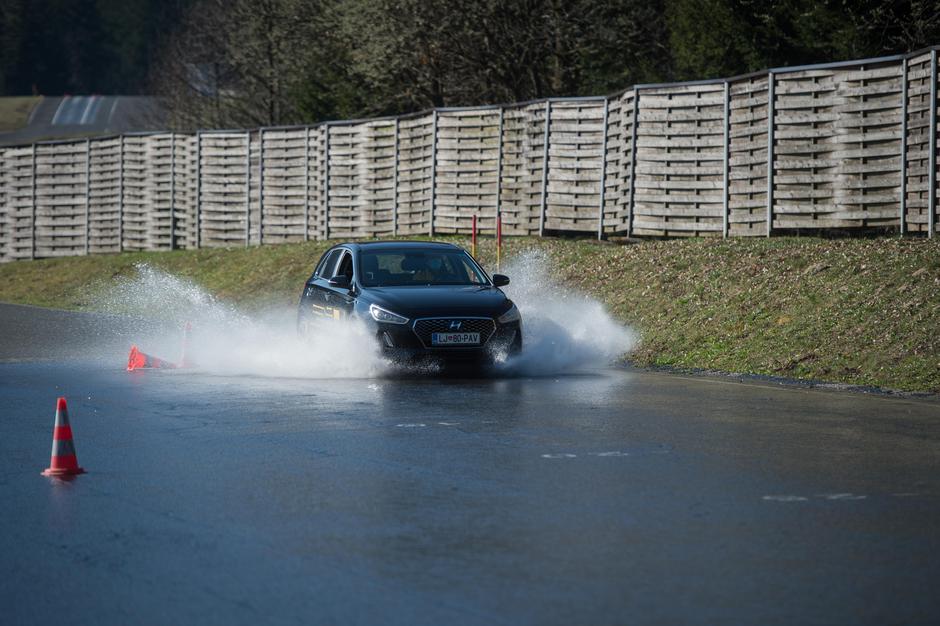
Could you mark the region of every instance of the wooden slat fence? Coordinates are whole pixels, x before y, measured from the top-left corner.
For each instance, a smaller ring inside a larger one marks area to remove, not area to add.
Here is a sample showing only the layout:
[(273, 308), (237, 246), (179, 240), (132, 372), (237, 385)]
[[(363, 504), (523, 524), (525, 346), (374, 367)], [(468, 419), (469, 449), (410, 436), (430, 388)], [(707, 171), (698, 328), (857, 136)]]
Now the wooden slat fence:
[(114, 137), (103, 140), (89, 141), (90, 154), (88, 183), (89, 187), (89, 253), (99, 253), (120, 252), (121, 204), (122, 195), (121, 137)]
[(199, 174), (198, 180), (199, 216), (199, 238), (201, 247), (221, 247), (237, 245), (248, 245), (249, 175), (248, 149), (249, 138), (247, 133), (224, 133), (202, 132), (197, 135)]
[(0, 148), (0, 261), (127, 251), (272, 244), (321, 239), (468, 233), (474, 216), (483, 233), (493, 233), (499, 215), (506, 235), (589, 234), (596, 236), (759, 236), (816, 229), (891, 229), (934, 236), (938, 219), (937, 148), (937, 47), (904, 56), (774, 70), (728, 79), (636, 87), (608, 97), (562, 98), (499, 106), (437, 110), (403, 117), (323, 123), (317, 126), (189, 133), (132, 134)]
[(492, 232), (495, 228), (497, 197), (499, 189), (500, 111), (495, 109), (441, 112), (437, 117), (437, 141), (435, 187), (435, 219), (434, 228), (437, 233), (466, 233), (471, 229), (473, 215), (478, 217), (478, 226)]
[(651, 89), (641, 92), (637, 137), (637, 168), (633, 206), (633, 234), (671, 236), (690, 234), (722, 233), (724, 209), (724, 87), (721, 83)]

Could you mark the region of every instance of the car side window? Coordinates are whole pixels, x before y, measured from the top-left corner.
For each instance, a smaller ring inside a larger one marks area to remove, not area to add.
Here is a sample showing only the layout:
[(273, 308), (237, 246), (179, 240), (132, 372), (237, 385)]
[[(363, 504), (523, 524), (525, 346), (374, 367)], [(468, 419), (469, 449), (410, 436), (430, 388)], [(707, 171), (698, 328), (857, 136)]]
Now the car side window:
[(346, 251), (340, 262), (334, 276), (346, 276), (351, 281), (353, 277), (353, 270), (352, 255), (350, 252)]
[(318, 277), (322, 275), (327, 260), (330, 255), (330, 251), (326, 251), (321, 257), (315, 269), (314, 273), (314, 277)]
[(343, 251), (340, 249), (334, 249), (325, 256), (317, 268), (316, 273), (317, 277), (328, 279), (334, 277), (333, 269), (336, 265), (337, 258)]

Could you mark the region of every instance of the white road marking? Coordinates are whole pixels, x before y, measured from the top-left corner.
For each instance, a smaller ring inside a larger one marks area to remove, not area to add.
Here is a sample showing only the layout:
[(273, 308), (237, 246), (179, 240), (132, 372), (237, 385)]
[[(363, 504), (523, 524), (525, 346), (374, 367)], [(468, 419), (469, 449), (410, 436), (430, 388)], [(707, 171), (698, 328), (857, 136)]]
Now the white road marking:
[(630, 453), (621, 451), (607, 451), (605, 452), (594, 452), (588, 454), (599, 457), (623, 457), (630, 456)]
[(422, 428), (427, 426), (423, 423), (401, 423), (396, 425), (396, 427), (403, 428)]
[(817, 494), (817, 498), (818, 497), (824, 498), (828, 500), (858, 500), (865, 499), (868, 497), (865, 495), (858, 495), (850, 493), (835, 493), (833, 494)]
[(542, 454), (541, 457), (549, 459), (570, 458), (576, 458), (577, 454), (565, 453), (550, 453), (546, 454)]
[(767, 501), (790, 502), (806, 501), (809, 499), (803, 496), (791, 495), (765, 495), (762, 499)]

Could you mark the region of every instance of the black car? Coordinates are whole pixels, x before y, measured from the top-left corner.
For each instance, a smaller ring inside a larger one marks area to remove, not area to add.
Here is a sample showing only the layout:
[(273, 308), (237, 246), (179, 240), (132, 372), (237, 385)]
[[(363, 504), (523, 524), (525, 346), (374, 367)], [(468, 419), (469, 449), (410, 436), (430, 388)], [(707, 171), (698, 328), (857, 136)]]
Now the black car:
[(329, 325), (316, 322), (354, 317), (367, 322), (385, 354), (395, 360), (409, 362), (426, 358), (446, 361), (494, 361), (520, 351), (522, 346), (521, 316), (516, 306), (499, 288), (509, 283), (508, 277), (496, 273), (491, 279), (477, 262), (462, 248), (448, 243), (386, 241), (363, 243), (342, 243), (331, 248), (322, 256), (301, 297), (298, 312), (298, 331), (304, 335), (330, 331)]

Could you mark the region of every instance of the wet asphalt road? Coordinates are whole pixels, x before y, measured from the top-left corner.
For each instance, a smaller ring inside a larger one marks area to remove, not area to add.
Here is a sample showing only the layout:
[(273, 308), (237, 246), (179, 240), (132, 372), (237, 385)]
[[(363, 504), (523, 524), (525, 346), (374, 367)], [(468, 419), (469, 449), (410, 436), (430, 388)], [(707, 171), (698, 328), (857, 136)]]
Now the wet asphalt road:
[[(82, 345), (89, 332), (102, 342), (96, 318), (0, 305), (0, 503), (0, 621), (4, 624), (373, 624), (936, 624), (940, 617), (940, 406), (936, 401), (901, 399), (619, 370), (553, 378), (308, 380), (210, 376), (188, 371), (124, 372), (120, 360), (82, 358)], [(48, 463), (55, 397), (68, 397), (79, 462), (90, 472), (69, 483), (39, 476)], [(118, 328), (111, 339), (116, 355), (127, 341)]]

